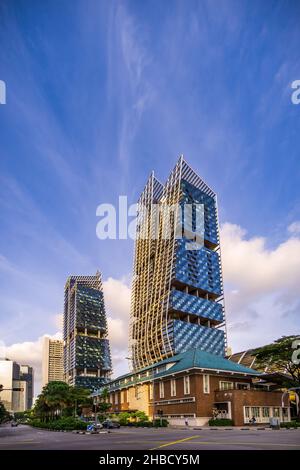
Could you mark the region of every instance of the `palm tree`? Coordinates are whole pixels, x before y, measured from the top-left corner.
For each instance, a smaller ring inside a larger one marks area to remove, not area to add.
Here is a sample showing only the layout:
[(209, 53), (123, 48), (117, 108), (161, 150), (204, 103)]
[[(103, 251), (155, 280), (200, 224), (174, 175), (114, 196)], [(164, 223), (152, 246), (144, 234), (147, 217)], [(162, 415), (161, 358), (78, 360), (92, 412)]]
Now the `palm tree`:
[(79, 387), (74, 387), (70, 386), (64, 382), (58, 381), (51, 381), (43, 389), (37, 400), (35, 407), (35, 411), (36, 415), (44, 419), (44, 418), (53, 420), (53, 419), (61, 417), (65, 411), (71, 415), (73, 409), (76, 416), (77, 407), (87, 406), (92, 404), (92, 401), (90, 397), (90, 391)]
[(100, 396), (100, 400), (101, 400), (98, 406), (99, 411), (105, 414), (111, 407), (111, 403), (107, 402), (107, 401), (109, 398), (109, 392), (108, 388), (104, 388), (101, 393)]
[(64, 382), (56, 381), (52, 381), (47, 384), (43, 389), (42, 394), (42, 399), (49, 408), (50, 412), (51, 420), (55, 417), (61, 416), (62, 410), (68, 406), (70, 389), (70, 386)]
[(69, 394), (69, 401), (68, 406), (74, 408), (74, 414), (76, 417), (78, 408), (82, 409), (82, 407), (87, 406), (92, 406), (92, 399), (90, 396), (90, 390), (79, 387), (70, 387)]

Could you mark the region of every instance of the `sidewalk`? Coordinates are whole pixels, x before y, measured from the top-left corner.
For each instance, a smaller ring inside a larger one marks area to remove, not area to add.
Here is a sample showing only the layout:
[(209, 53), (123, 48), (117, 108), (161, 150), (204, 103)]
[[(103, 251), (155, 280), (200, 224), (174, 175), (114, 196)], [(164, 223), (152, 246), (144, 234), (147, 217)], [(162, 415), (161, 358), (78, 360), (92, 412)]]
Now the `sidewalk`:
[[(262, 426), (264, 425), (250, 426), (205, 426), (173, 426), (169, 425), (169, 428), (185, 430), (204, 430), (202, 431), (211, 430), (224, 430), (228, 431), (229, 430), (252, 431), (256, 431), (267, 430), (272, 431), (273, 429), (268, 425)], [(280, 428), (283, 429), (287, 429), (285, 428)]]

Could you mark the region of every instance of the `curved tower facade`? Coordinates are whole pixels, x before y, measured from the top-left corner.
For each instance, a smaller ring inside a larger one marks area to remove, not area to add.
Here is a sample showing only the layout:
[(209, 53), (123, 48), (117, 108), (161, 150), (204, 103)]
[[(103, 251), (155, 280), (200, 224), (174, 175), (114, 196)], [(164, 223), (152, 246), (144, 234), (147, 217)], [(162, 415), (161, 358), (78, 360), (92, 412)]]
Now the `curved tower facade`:
[[(129, 349), (132, 360), (133, 369), (140, 369), (178, 353), (197, 348), (219, 355), (224, 356), (226, 344), (226, 331), (217, 203), (216, 194), (191, 168), (181, 156), (164, 186), (160, 184), (152, 172), (138, 203), (137, 234), (135, 245), (134, 268), (133, 276)], [(185, 210), (189, 205), (190, 211)]]

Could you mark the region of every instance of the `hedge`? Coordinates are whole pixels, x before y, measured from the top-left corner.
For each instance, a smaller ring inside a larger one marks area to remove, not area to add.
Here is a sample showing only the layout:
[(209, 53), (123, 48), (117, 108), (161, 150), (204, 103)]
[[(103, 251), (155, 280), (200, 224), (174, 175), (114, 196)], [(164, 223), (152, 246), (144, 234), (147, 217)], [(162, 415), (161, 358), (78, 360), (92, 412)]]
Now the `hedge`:
[(29, 422), (30, 426), (36, 427), (53, 430), (86, 430), (87, 426), (87, 423), (72, 417), (67, 417), (63, 418), (60, 418), (56, 420), (46, 422), (42, 421), (36, 419)]
[(164, 419), (155, 419), (154, 423), (153, 421), (153, 426), (156, 427), (167, 427), (169, 423), (167, 419), (163, 418)]
[(232, 426), (233, 424), (233, 420), (229, 419), (221, 418), (219, 419), (210, 419), (208, 423), (210, 427), (211, 426)]
[(281, 422), (280, 425), (281, 428), (296, 428), (300, 427), (300, 422), (294, 421), (290, 421), (292, 422)]
[(154, 424), (150, 421), (144, 421), (132, 422), (128, 422), (125, 424), (121, 423), (121, 421), (120, 420), (120, 425), (130, 427), (152, 427), (153, 425)]
[(122, 425), (124, 425), (128, 427), (167, 427), (169, 423), (167, 419), (161, 419), (163, 420), (157, 419), (154, 421), (144, 421), (132, 422), (128, 422), (125, 424), (122, 423), (120, 419), (119, 423)]

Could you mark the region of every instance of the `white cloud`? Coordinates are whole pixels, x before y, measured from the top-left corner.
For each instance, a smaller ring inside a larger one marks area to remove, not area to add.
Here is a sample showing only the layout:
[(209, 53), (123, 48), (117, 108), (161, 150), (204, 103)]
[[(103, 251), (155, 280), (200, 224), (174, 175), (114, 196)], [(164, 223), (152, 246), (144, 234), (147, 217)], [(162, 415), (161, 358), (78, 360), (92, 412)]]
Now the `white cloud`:
[(106, 281), (103, 282), (103, 286), (105, 302), (107, 314), (113, 318), (117, 318), (128, 319), (130, 311), (130, 289), (125, 279), (120, 280), (109, 277)]
[(295, 221), (297, 222), (294, 222), (288, 226), (288, 231), (293, 234), (299, 234), (300, 232), (300, 221)]
[[(154, 86), (151, 78), (153, 62), (147, 26), (142, 29), (139, 23), (124, 3), (119, 3), (107, 26), (108, 36), (107, 40), (108, 46), (108, 85), (107, 96), (109, 101), (117, 99), (116, 104), (118, 108), (119, 128), (117, 135), (117, 152), (122, 170), (118, 187), (128, 191), (127, 179), (133, 153), (132, 146), (137, 136), (144, 113), (152, 107), (156, 94), (156, 86)], [(115, 55), (119, 60), (111, 60)]]
[(110, 317), (108, 317), (109, 341), (110, 339), (111, 348), (116, 349), (126, 349), (126, 348), (128, 341), (127, 330), (126, 326), (126, 321), (119, 319), (114, 319)]
[(246, 240), (246, 231), (237, 225), (226, 223), (221, 228), (222, 257), (225, 280), (229, 283), (234, 283), (245, 291), (255, 295), (264, 294), (274, 291), (274, 289), (289, 289), (292, 291), (297, 288), (299, 282), (300, 268), (300, 238), (289, 238), (274, 249), (268, 249), (266, 246), (266, 239), (262, 237), (254, 237)]
[(128, 355), (128, 332), (130, 313), (130, 289), (125, 279), (118, 280), (110, 277), (105, 281), (103, 283), (104, 296), (108, 321), (108, 326), (111, 354), (112, 352), (113, 372), (114, 376), (115, 376), (128, 372), (128, 361), (126, 358)]
[(117, 377), (126, 373), (128, 373), (130, 365), (128, 359), (128, 353), (127, 349), (125, 349), (117, 351), (114, 348), (112, 351), (113, 372), (113, 377)]
[(237, 225), (226, 223), (221, 228), (222, 257), (225, 292), (226, 310), (229, 338), (229, 343), (235, 351), (249, 347), (259, 346), (284, 334), (294, 334), (298, 332), (300, 326), (296, 313), (300, 308), (299, 297), (300, 259), (300, 239), (292, 235), (272, 249), (267, 247), (267, 240), (262, 237), (246, 238), (246, 231)]
[(40, 392), (42, 375), (42, 352), (43, 340), (45, 337), (49, 337), (57, 339), (61, 339), (61, 333), (57, 332), (55, 335), (51, 335), (45, 334), (41, 336), (35, 341), (28, 341), (17, 343), (7, 346), (2, 347), (2, 354), (6, 357), (19, 363), (20, 364), (32, 366), (34, 369), (34, 373), (35, 387), (34, 394), (36, 395)]
[(53, 320), (53, 322), (56, 328), (60, 331), (62, 331), (63, 327), (63, 314), (59, 313), (61, 314), (58, 314), (54, 315)]

